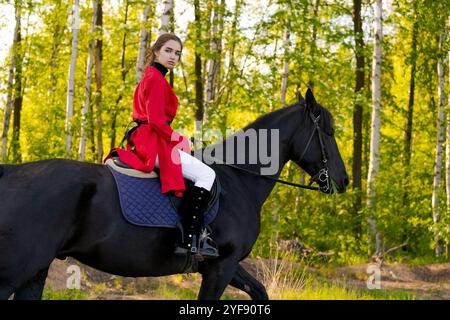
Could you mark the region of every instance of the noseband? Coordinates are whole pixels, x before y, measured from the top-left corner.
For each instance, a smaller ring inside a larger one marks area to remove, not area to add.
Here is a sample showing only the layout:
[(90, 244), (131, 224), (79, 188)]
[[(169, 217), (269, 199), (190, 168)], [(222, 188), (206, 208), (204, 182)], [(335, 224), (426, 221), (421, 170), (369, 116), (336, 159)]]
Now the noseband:
[[(318, 173), (311, 177), (308, 185), (311, 186), (313, 182), (317, 182), (321, 191), (325, 193), (330, 193), (330, 184), (331, 186), (327, 163), (328, 162), (324, 145), (322, 135), (322, 131), (319, 125), (320, 114), (316, 118), (310, 110), (309, 112), (309, 116), (313, 122), (314, 128), (309, 138), (305, 148), (298, 162), (298, 164), (302, 160), (309, 148), (315, 133), (317, 132), (320, 144), (321, 151), (322, 157), (323, 168), (319, 170)], [(320, 184), (323, 183), (323, 185)]]

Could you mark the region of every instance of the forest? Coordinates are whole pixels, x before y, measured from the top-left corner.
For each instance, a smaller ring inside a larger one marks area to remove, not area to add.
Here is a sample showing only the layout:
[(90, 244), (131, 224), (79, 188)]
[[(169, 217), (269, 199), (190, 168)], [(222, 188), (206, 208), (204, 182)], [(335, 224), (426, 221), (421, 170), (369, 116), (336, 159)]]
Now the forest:
[[(1, 40), (0, 83), (1, 163), (13, 164), (52, 158), (65, 158), (89, 162), (101, 163), (112, 147), (118, 146), (131, 116), (134, 89), (142, 76), (144, 52), (162, 32), (174, 33), (184, 41), (181, 62), (167, 77), (179, 100), (178, 112), (172, 127), (192, 137), (200, 121), (204, 130), (219, 129), (224, 135), (242, 128), (262, 115), (297, 102), (298, 96), (311, 87), (318, 102), (330, 111), (334, 118), (336, 139), (350, 179), (346, 193), (331, 196), (278, 183), (263, 206), (261, 233), (251, 255), (267, 257), (283, 245), (300, 247), (315, 263), (349, 264), (382, 259), (388, 261), (445, 262), (449, 259), (450, 239), (450, 1), (446, 0), (169, 0), (0, 0), (0, 36)], [(280, 179), (303, 184), (308, 182), (309, 176), (293, 163), (287, 163)], [(208, 143), (218, 142), (211, 136), (202, 138)]]

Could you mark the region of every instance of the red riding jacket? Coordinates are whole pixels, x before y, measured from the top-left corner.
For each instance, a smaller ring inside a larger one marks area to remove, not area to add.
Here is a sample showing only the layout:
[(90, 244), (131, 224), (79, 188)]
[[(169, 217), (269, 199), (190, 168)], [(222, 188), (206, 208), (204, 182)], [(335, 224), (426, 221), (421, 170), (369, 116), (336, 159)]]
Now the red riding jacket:
[(172, 130), (168, 123), (172, 121), (176, 114), (178, 105), (178, 99), (170, 85), (160, 71), (153, 66), (146, 68), (144, 76), (137, 86), (134, 93), (132, 118), (144, 121), (148, 121), (148, 123), (140, 125), (131, 135), (131, 139), (135, 146), (133, 151), (128, 143), (127, 149), (115, 148), (121, 160), (131, 167), (144, 172), (151, 172), (154, 168), (156, 157), (158, 154), (159, 168), (159, 172), (162, 188), (162, 194), (173, 190), (177, 197), (182, 197), (185, 188), (184, 179), (182, 175), (179, 152), (175, 149), (180, 149), (190, 154), (190, 145), (187, 138)]

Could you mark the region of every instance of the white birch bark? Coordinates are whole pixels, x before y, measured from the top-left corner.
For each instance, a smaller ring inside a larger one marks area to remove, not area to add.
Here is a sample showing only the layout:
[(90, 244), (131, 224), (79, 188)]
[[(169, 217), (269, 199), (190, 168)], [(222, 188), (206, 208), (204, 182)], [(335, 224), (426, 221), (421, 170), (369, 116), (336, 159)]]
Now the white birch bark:
[(380, 236), (377, 229), (377, 223), (375, 218), (376, 206), (376, 181), (379, 169), (379, 153), (380, 131), (381, 96), (381, 65), (382, 53), (381, 49), (382, 41), (382, 0), (376, 0), (375, 7), (374, 34), (374, 48), (372, 66), (372, 109), (371, 132), (370, 156), (369, 165), (367, 187), (367, 204), (369, 216), (368, 219), (368, 225), (369, 255), (378, 254), (381, 249), (381, 243)]
[(170, 31), (170, 19), (172, 8), (172, 0), (164, 0), (163, 5), (163, 12), (161, 16), (161, 23), (160, 28), (158, 32), (158, 36), (159, 36)]
[(81, 111), (81, 134), (79, 147), (78, 154), (78, 161), (84, 161), (85, 157), (85, 153), (87, 138), (88, 126), (88, 116), (91, 94), (91, 83), (92, 73), (94, 58), (94, 49), (95, 39), (94, 34), (97, 17), (97, 0), (94, 0), (93, 7), (93, 12), (91, 28), (91, 39), (89, 42), (89, 49), (87, 65), (86, 72), (86, 77), (84, 95), (85, 93), (85, 101)]
[[(12, 111), (12, 104), (13, 98), (12, 96), (14, 84), (15, 55), (15, 49), (14, 51), (16, 37), (15, 36), (12, 47), (11, 45), (9, 66), (7, 88), (7, 97), (2, 126), (3, 127), (2, 134), (2, 151), (1, 149), (2, 162), (6, 162), (7, 138), (8, 132), (10, 124), (10, 120)], [(16, 36), (16, 31), (15, 34)]]
[(282, 78), (281, 92), (280, 99), (282, 105), (286, 105), (286, 94), (288, 82), (289, 61), (287, 56), (288, 56), (290, 44), (290, 29), (289, 25), (287, 25), (285, 33), (284, 46), (285, 55), (284, 53), (284, 62)]
[[(435, 246), (434, 248), (436, 256), (440, 256), (442, 253), (442, 247), (440, 243), (440, 234), (438, 224), (440, 220), (439, 199), (439, 192), (440, 188), (443, 154), (442, 155), (444, 139), (444, 110), (445, 106), (444, 87), (445, 80), (444, 75), (444, 63), (443, 58), (440, 54), (438, 58), (437, 73), (438, 71), (438, 112), (437, 135), (435, 153), (434, 176), (433, 182), (432, 205), (432, 210), (434, 229)], [(445, 39), (445, 34), (443, 31), (440, 36), (439, 47), (440, 48), (439, 52), (442, 53), (442, 46)]]
[(74, 0), (72, 19), (72, 45), (71, 62), (69, 67), (68, 84), (67, 94), (66, 115), (65, 128), (66, 140), (65, 144), (66, 152), (66, 157), (71, 159), (72, 139), (72, 127), (73, 109), (74, 97), (75, 77), (76, 61), (77, 57), (78, 39), (78, 35), (80, 24), (80, 13), (79, 0)]
[(13, 107), (13, 101), (14, 79), (14, 71), (16, 67), (16, 58), (17, 44), (19, 40), (19, 33), (21, 21), (21, 13), (20, 6), (16, 5), (15, 12), (15, 27), (14, 32), (13, 43), (10, 50), (10, 55), (7, 85), (7, 98), (5, 107), (2, 128), (3, 126), (2, 135), (2, 148), (1, 152), (2, 162), (6, 162), (7, 139), (10, 123), (11, 116)]
[(136, 71), (136, 83), (138, 83), (141, 79), (142, 75), (145, 56), (146, 46), (148, 40), (149, 34), (147, 30), (147, 24), (150, 10), (151, 6), (150, 3), (146, 5), (143, 13), (141, 22), (142, 28), (140, 32), (139, 45), (137, 62)]

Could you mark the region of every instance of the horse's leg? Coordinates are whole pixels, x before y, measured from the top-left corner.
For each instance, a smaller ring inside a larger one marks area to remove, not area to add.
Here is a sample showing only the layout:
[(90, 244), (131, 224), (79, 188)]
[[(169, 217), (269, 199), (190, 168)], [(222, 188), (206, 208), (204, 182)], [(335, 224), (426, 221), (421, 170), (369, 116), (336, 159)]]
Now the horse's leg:
[(24, 284), (15, 292), (14, 296), (14, 300), (41, 300), (43, 291), (48, 272), (48, 267), (39, 271), (33, 278), (29, 280)]
[(269, 298), (265, 288), (263, 284), (262, 284), (257, 280), (250, 274), (239, 264), (233, 278), (230, 283), (230, 285), (245, 292), (254, 300), (268, 300)]
[(219, 300), (228, 284), (229, 284), (235, 274), (236, 269), (239, 264), (238, 260), (228, 258), (224, 260), (211, 260), (206, 263), (202, 269), (202, 281), (200, 290), (198, 296), (198, 300)]

